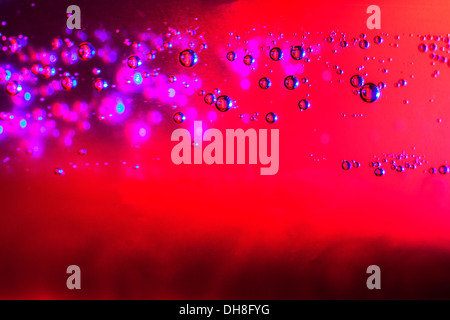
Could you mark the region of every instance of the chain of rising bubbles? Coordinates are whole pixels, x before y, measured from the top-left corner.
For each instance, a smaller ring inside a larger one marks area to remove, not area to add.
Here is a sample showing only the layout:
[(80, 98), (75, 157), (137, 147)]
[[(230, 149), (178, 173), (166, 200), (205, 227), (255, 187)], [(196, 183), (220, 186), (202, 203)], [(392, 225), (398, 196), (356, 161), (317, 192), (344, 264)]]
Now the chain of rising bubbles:
[[(34, 141), (48, 137), (61, 138), (66, 146), (70, 146), (77, 131), (88, 131), (96, 121), (132, 127), (131, 139), (138, 142), (145, 139), (148, 131), (131, 106), (131, 95), (139, 91), (146, 100), (170, 105), (170, 111), (187, 104), (188, 97), (196, 93), (209, 105), (214, 106), (221, 113), (237, 107), (236, 102), (216, 88), (213, 92), (207, 93), (202, 89), (202, 81), (194, 71), (189, 76), (169, 65), (167, 55), (177, 54), (179, 65), (188, 71), (198, 64), (200, 54), (208, 48), (204, 35), (198, 32), (198, 27), (188, 28), (183, 31), (169, 27), (165, 34), (157, 34), (148, 29), (139, 36), (139, 41), (123, 38), (119, 29), (112, 32), (100, 29), (95, 31), (90, 42), (86, 33), (80, 30), (67, 30), (68, 35), (64, 38), (55, 37), (50, 42), (47, 50), (39, 50), (28, 45), (28, 38), (22, 35), (10, 36), (1, 34), (0, 82), (7, 97), (8, 110), (0, 110), (0, 139), (7, 137), (21, 137), (25, 140)], [(292, 45), (283, 51), (273, 39), (269, 46), (256, 49), (225, 52), (225, 58), (230, 63), (243, 62), (235, 69), (250, 68), (255, 71), (256, 58), (263, 52), (274, 62), (289, 59), (293, 62), (310, 63), (311, 59), (308, 55), (314, 53), (314, 46)], [(382, 166), (385, 162), (394, 171), (403, 172), (407, 169), (414, 169), (427, 163), (424, 157), (403, 152), (398, 154), (384, 154), (368, 164), (377, 176), (384, 176), (386, 171)], [(349, 83), (361, 100), (372, 104), (380, 99), (382, 91), (386, 86), (385, 82), (365, 83), (364, 75), (356, 74), (350, 78)], [(345, 36), (331, 32), (322, 44), (332, 44), (336, 39), (342, 49), (352, 45), (367, 50), (371, 43), (364, 33), (348, 42)], [(295, 90), (302, 84), (310, 86), (308, 78), (298, 79), (293, 73), (284, 77), (285, 90)], [(439, 45), (421, 43), (418, 47), (420, 52), (432, 51), (430, 58), (450, 65), (446, 57), (436, 54)], [(78, 100), (77, 88), (87, 82), (92, 91), (88, 101)], [(148, 113), (147, 123), (158, 123), (162, 121), (161, 112), (154, 110)], [(260, 78), (258, 85), (261, 90), (267, 90), (273, 86), (269, 76)], [(301, 98), (297, 104), (300, 112), (310, 110), (311, 104), (307, 98)], [(362, 166), (359, 162), (343, 160), (341, 166), (345, 171)], [(30, 144), (24, 152), (28, 155), (40, 155), (40, 146)], [(183, 112), (177, 111), (172, 116), (174, 123), (183, 123), (187, 117)], [(444, 165), (438, 168), (430, 168), (427, 172), (446, 174), (450, 172), (450, 167)], [(271, 125), (279, 120), (276, 112), (270, 112), (264, 118)], [(441, 41), (449, 45), (449, 37), (429, 36), (428, 40)], [(375, 46), (384, 43), (383, 36), (376, 36), (372, 42)], [(160, 74), (161, 67), (168, 67), (173, 73), (168, 75)], [(74, 66), (86, 62), (86, 67), (77, 72)], [(256, 112), (246, 120), (256, 121), (260, 113)], [(337, 66), (333, 66), (339, 76), (345, 72)], [(406, 80), (402, 79), (395, 86), (407, 86)], [(54, 174), (63, 175), (64, 169), (56, 168)], [(82, 157), (88, 152), (81, 148), (77, 153)], [(240, 36), (229, 34), (240, 44)], [(87, 66), (90, 71), (88, 76), (84, 71)], [(239, 114), (245, 121), (247, 115)], [(139, 169), (140, 165), (134, 165), (134, 169)], [(249, 45), (249, 41), (245, 39), (244, 44)], [(119, 40), (121, 45), (114, 46)], [(8, 156), (3, 162), (10, 161)], [(278, 40), (284, 37), (280, 33)], [(438, 70), (433, 76), (439, 75)], [(267, 33), (273, 38), (273, 33)], [(69, 102), (64, 101), (65, 96)]]

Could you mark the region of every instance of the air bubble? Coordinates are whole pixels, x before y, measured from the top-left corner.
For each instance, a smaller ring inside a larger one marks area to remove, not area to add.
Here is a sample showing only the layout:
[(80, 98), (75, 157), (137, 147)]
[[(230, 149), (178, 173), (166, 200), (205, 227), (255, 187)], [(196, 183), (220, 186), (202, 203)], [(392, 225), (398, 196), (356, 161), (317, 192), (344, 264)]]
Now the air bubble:
[(232, 106), (232, 102), (231, 99), (227, 96), (225, 95), (223, 95), (219, 97), (216, 102), (216, 108), (221, 112), (225, 112), (229, 110)]
[(274, 122), (278, 121), (278, 117), (275, 113), (271, 112), (269, 112), (266, 116), (266, 121), (271, 124), (276, 123)]
[(298, 106), (300, 110), (300, 111), (304, 111), (310, 108), (310, 102), (308, 100), (304, 99), (303, 99), (299, 101)]
[(381, 94), (380, 90), (375, 84), (371, 83), (367, 83), (362, 87), (360, 91), (360, 95), (363, 101), (370, 103), (377, 101), (380, 98)]
[(281, 49), (277, 47), (271, 49), (269, 54), (271, 59), (274, 61), (278, 61), (282, 59), (283, 55), (283, 53)]
[(297, 78), (295, 76), (291, 75), (285, 78), (284, 83), (285, 87), (289, 90), (293, 90), (297, 88), (299, 84), (299, 82)]
[(130, 55), (127, 61), (127, 64), (130, 68), (135, 69), (139, 67), (142, 63), (139, 57), (135, 55)]
[(271, 80), (269, 78), (265, 77), (261, 78), (259, 82), (259, 86), (263, 89), (267, 89), (271, 87)]
[(187, 67), (192, 67), (198, 62), (198, 58), (196, 53), (193, 50), (187, 49), (181, 52), (179, 56), (179, 60), (182, 66)]
[(358, 75), (355, 75), (351, 77), (350, 82), (353, 87), (358, 88), (362, 87), (364, 84), (364, 78), (362, 76)]
[(86, 61), (90, 60), (94, 57), (96, 52), (94, 47), (91, 43), (87, 42), (82, 42), (78, 47), (77, 52), (78, 56), (81, 60)]
[(185, 121), (186, 117), (185, 116), (182, 112), (176, 112), (173, 116), (173, 120), (177, 123), (179, 124)]
[(305, 50), (300, 46), (295, 46), (291, 48), (291, 57), (296, 60), (300, 60), (305, 57)]

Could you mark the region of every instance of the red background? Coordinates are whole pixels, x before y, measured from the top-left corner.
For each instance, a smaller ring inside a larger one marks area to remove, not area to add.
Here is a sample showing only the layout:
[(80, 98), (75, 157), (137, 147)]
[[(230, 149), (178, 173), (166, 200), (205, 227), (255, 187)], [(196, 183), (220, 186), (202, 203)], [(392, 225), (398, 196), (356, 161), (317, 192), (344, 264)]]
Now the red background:
[[(4, 299), (141, 299), (197, 299), (450, 298), (449, 176), (425, 174), (429, 167), (443, 165), (450, 156), (448, 96), (450, 69), (445, 63), (432, 66), (428, 54), (418, 52), (419, 35), (446, 35), (449, 29), (448, 14), (450, 6), (446, 1), (259, 1), (129, 1), (112, 5), (107, 1), (79, 1), (83, 28), (125, 29), (137, 32), (149, 26), (163, 30), (164, 22), (181, 27), (198, 18), (197, 24), (205, 35), (209, 47), (195, 67), (208, 92), (218, 87), (238, 101), (239, 109), (231, 109), (210, 126), (217, 128), (278, 128), (280, 132), (280, 170), (276, 176), (260, 176), (259, 165), (174, 166), (170, 158), (170, 133), (179, 126), (171, 120), (171, 111), (166, 111), (162, 124), (152, 128), (152, 137), (137, 150), (113, 129), (104, 127), (79, 135), (71, 148), (64, 148), (50, 141), (43, 156), (36, 160), (15, 153), (16, 141), (0, 141), (0, 158), (13, 157), (11, 164), (0, 164), (0, 297)], [(310, 80), (311, 88), (288, 92), (280, 84), (285, 74), (281, 68), (273, 67), (273, 87), (264, 93), (257, 86), (258, 78), (267, 75), (268, 68), (261, 67), (248, 77), (252, 84), (248, 91), (240, 87), (241, 76), (233, 71), (224, 54), (230, 31), (249, 39), (263, 35), (262, 27), (286, 34), (308, 31), (322, 43), (322, 62), (306, 66), (303, 75)], [(41, 2), (34, 7), (7, 1), (0, 4), (0, 14), (11, 32), (30, 34), (30, 44), (47, 43), (64, 28), (66, 3)], [(375, 155), (403, 152), (426, 156), (429, 164), (400, 174), (387, 168), (386, 177), (376, 177), (368, 164)], [(353, 94), (348, 81), (362, 63), (372, 82), (384, 81), (388, 85), (379, 101), (369, 105)], [(333, 55), (332, 45), (322, 41), (332, 31), (347, 33), (347, 40), (365, 33), (370, 41), (375, 34), (387, 33), (381, 46), (372, 45), (367, 51), (351, 46)], [(64, 176), (53, 176), (53, 169), (78, 159), (76, 153), (81, 146), (89, 151), (84, 162), (110, 162), (110, 166), (66, 171)], [(382, 290), (366, 289), (366, 268), (373, 264), (381, 267)], [(66, 267), (72, 264), (80, 266), (82, 290), (66, 289)], [(381, 7), (381, 30), (368, 30), (366, 9), (371, 3)], [(198, 120), (206, 121), (207, 107), (196, 95), (189, 104), (198, 110)], [(345, 172), (340, 165), (343, 159), (361, 161), (361, 168)], [(311, 109), (300, 114), (296, 103), (310, 92)], [(259, 121), (243, 124), (237, 114), (260, 112)], [(281, 120), (271, 126), (264, 121), (264, 114), (275, 111)], [(141, 170), (126, 168), (119, 163), (124, 160), (141, 164)], [(331, 71), (333, 83), (324, 82), (321, 75), (324, 70)], [(405, 88), (394, 88), (395, 82), (403, 78), (409, 82)], [(331, 67), (337, 63), (345, 73), (339, 77)], [(192, 128), (194, 119), (188, 119), (181, 127)], [(389, 74), (382, 74), (378, 69), (387, 66)], [(431, 77), (435, 69), (441, 71), (438, 78)], [(377, 59), (368, 63), (364, 59), (366, 55)], [(381, 65), (378, 59), (394, 59)], [(350, 117), (353, 113), (365, 115), (359, 118)]]

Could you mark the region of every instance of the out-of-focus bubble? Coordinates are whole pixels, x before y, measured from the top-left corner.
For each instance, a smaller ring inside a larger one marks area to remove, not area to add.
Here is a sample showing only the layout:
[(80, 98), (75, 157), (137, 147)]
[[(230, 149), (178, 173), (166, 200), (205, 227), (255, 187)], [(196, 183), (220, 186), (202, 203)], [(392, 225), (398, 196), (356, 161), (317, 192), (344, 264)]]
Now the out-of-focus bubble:
[(47, 79), (55, 75), (56, 73), (56, 71), (54, 67), (50, 66), (44, 66), (41, 73), (43, 77)]
[(216, 104), (215, 103), (217, 109), (221, 112), (225, 112), (229, 110), (232, 106), (232, 101), (228, 96), (224, 95), (222, 95), (217, 99)]
[(61, 79), (61, 84), (64, 90), (70, 91), (70, 90), (74, 89), (77, 85), (77, 81), (75, 77), (73, 76), (66, 76)]
[(293, 90), (297, 88), (299, 84), (299, 82), (297, 78), (295, 76), (291, 75), (285, 78), (284, 83), (285, 87), (289, 90)]
[(64, 170), (60, 168), (56, 168), (54, 171), (55, 176), (56, 175), (60, 175), (60, 176), (65, 174)]
[(270, 88), (271, 84), (271, 82), (269, 78), (265, 77), (264, 77), (262, 78), (261, 78), (259, 82), (259, 86), (263, 89), (267, 89)]
[(104, 89), (108, 88), (108, 84), (107, 81), (101, 78), (96, 78), (94, 81), (93, 85), (95, 89), (95, 90), (100, 91), (104, 90)]
[(31, 68), (31, 72), (35, 75), (41, 74), (42, 70), (43, 69), (41, 65), (37, 64), (34, 64)]
[(196, 53), (193, 50), (189, 49), (185, 49), (187, 50), (183, 50), (179, 55), (179, 61), (183, 67), (192, 67), (198, 62), (198, 58)]
[(90, 60), (94, 57), (96, 52), (94, 47), (91, 43), (87, 42), (82, 42), (78, 47), (77, 52), (78, 56), (81, 60), (86, 61)]
[(371, 83), (367, 83), (362, 87), (360, 91), (360, 95), (363, 101), (370, 103), (377, 101), (380, 98), (381, 94), (380, 89), (375, 84)]
[(5, 89), (6, 91), (9, 95), (14, 96), (18, 94), (22, 91), (22, 86), (16, 81), (10, 81), (6, 84)]

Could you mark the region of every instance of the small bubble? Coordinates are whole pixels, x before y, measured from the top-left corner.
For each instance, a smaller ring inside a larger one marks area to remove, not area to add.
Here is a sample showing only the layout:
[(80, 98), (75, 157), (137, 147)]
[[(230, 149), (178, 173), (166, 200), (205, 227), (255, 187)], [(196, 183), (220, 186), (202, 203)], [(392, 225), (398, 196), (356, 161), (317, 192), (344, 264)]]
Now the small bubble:
[(72, 76), (66, 76), (61, 79), (61, 84), (63, 88), (63, 89), (68, 91), (74, 89), (77, 85), (77, 80)]
[(139, 57), (135, 55), (130, 55), (127, 61), (127, 64), (130, 68), (135, 69), (139, 67), (142, 63)]
[(227, 59), (232, 62), (233, 61), (235, 61), (236, 57), (236, 53), (232, 51), (231, 51), (227, 53)]
[(253, 64), (255, 60), (254, 59), (252, 55), (246, 55), (243, 60), (246, 65), (249, 66)]
[(205, 103), (209, 104), (210, 105), (214, 104), (216, 102), (216, 98), (214, 94), (210, 93), (209, 93), (205, 95), (204, 98)]
[(179, 60), (182, 66), (187, 67), (192, 67), (198, 62), (198, 58), (196, 53), (192, 50), (188, 49), (184, 50), (179, 54)]
[(351, 77), (350, 82), (353, 87), (358, 88), (359, 88), (364, 85), (364, 78), (362, 76), (358, 75), (355, 75)]
[(64, 170), (60, 168), (57, 168), (54, 170), (54, 174), (57, 175), (63, 175), (65, 174)]
[(352, 166), (351, 162), (350, 162), (346, 160), (344, 160), (341, 165), (342, 169), (347, 171), (351, 169), (352, 167)]
[(259, 80), (259, 86), (263, 89), (267, 89), (271, 87), (271, 82), (269, 78), (265, 77), (264, 77)]
[(16, 81), (10, 81), (6, 84), (5, 89), (6, 91), (9, 95), (14, 96), (18, 94), (22, 91), (22, 86)]
[(305, 57), (305, 50), (300, 46), (295, 46), (291, 48), (291, 57), (296, 60), (300, 60)]
[(173, 120), (177, 123), (179, 124), (185, 121), (186, 118), (184, 114), (180, 112), (176, 112), (173, 116)]
[(216, 104), (215, 104), (217, 109), (221, 112), (225, 112), (229, 110), (232, 106), (232, 102), (230, 98), (224, 94), (217, 99)]
[(443, 175), (448, 174), (450, 171), (450, 167), (446, 165), (442, 165), (439, 169), (439, 173)]
[(77, 52), (78, 56), (81, 60), (86, 61), (90, 60), (94, 57), (96, 52), (94, 47), (91, 43), (87, 42), (82, 42), (78, 47)]
[(108, 87), (108, 83), (104, 79), (100, 78), (96, 78), (94, 81), (94, 86), (95, 90), (100, 91), (101, 91), (107, 88)]
[(381, 44), (383, 42), (383, 38), (380, 36), (375, 36), (374, 39), (374, 43), (377, 44)]
[(266, 121), (271, 124), (272, 124), (277, 121), (278, 121), (278, 117), (275, 113), (271, 112), (269, 112), (266, 116)]
[(385, 171), (383, 168), (376, 168), (374, 172), (376, 176), (380, 177), (385, 175), (386, 172)]
[(308, 100), (304, 99), (303, 99), (298, 102), (298, 106), (300, 110), (300, 111), (304, 111), (310, 108), (310, 102)]
[(269, 54), (271, 59), (274, 61), (278, 61), (282, 59), (283, 55), (283, 53), (281, 49), (277, 47), (275, 47), (271, 49)]
[(291, 75), (285, 78), (284, 83), (285, 87), (289, 90), (293, 90), (297, 88), (299, 84), (299, 82), (297, 78), (295, 76)]
[(78, 152), (79, 155), (82, 156), (86, 155), (87, 153), (86, 149), (80, 149)]
[(359, 47), (362, 49), (366, 49), (369, 48), (370, 44), (367, 40), (361, 40), (359, 43)]
[(375, 84), (371, 83), (367, 83), (361, 88), (360, 95), (363, 101), (370, 103), (377, 101), (380, 98), (381, 94), (380, 90)]
[(421, 44), (418, 46), (418, 50), (421, 52), (427, 52), (428, 50), (428, 46), (425, 44)]

